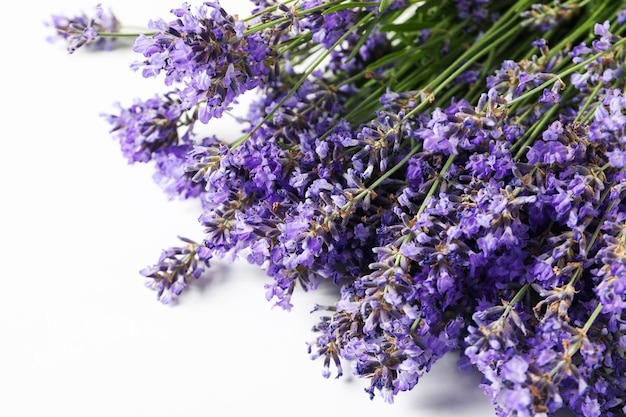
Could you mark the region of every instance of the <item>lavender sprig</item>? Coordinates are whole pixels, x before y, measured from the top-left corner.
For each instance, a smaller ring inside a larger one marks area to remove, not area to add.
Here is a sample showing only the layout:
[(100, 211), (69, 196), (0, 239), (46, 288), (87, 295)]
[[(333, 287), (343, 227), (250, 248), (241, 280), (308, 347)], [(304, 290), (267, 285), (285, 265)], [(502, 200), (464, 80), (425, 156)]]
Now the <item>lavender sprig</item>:
[(55, 36), (50, 36), (49, 40), (53, 42), (59, 39), (63, 39), (67, 44), (67, 49), (70, 54), (74, 52), (79, 48), (84, 47), (100, 50), (109, 50), (114, 46), (115, 37), (110, 35), (120, 36), (119, 31), (121, 27), (120, 23), (113, 13), (105, 11), (102, 5), (98, 4), (94, 10), (93, 15), (88, 15), (84, 13), (73, 17), (68, 17), (61, 15), (53, 15), (51, 21), (47, 24), (52, 27), (56, 32)]

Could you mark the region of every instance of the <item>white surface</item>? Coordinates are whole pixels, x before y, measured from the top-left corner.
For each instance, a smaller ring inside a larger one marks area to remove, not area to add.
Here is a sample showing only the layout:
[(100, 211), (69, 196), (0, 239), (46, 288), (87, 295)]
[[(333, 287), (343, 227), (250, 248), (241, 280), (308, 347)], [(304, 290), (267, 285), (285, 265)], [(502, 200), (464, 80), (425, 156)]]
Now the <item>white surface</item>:
[[(443, 361), (411, 392), (399, 395), (393, 406), (377, 398), (371, 402), (363, 391), (366, 381), (348, 377), (326, 380), (321, 377), (321, 362), (309, 360), (304, 343), (315, 336), (309, 330), (316, 319), (308, 313), (320, 294), (296, 294), (291, 314), (271, 307), (264, 297), (263, 285), (269, 280), (262, 272), (243, 263), (227, 266), (216, 263), (210, 279), (188, 292), (174, 308), (155, 302), (155, 293), (145, 288), (137, 270), (155, 261), (162, 249), (177, 243), (176, 235), (199, 238), (201, 230), (195, 221), (199, 213), (194, 203), (169, 202), (153, 182), (151, 166), (128, 166), (108, 132), (108, 126), (98, 115), (111, 109), (112, 102), (150, 96), (161, 85), (141, 78), (126, 67), (137, 56), (126, 50), (103, 55), (81, 52), (67, 56), (62, 45), (45, 43), (47, 31), (41, 24), (50, 14), (91, 9), (95, 3), (75, 0), (49, 1), (7, 2), (2, 27), (3, 143), (0, 168), (3, 206), (1, 221), (2, 299), (0, 303), (0, 416), (66, 416), (232, 416), (236, 415), (311, 416), (441, 416), (469, 417), (494, 415), (491, 407), (479, 388), (477, 375), (458, 374), (454, 359)], [(110, 0), (109, 4), (124, 23), (141, 25), (154, 17), (170, 17), (169, 10), (180, 3), (161, 0)], [(222, 1), (232, 11), (246, 14), (246, 2)], [(219, 130), (236, 136), (237, 128), (226, 118)]]

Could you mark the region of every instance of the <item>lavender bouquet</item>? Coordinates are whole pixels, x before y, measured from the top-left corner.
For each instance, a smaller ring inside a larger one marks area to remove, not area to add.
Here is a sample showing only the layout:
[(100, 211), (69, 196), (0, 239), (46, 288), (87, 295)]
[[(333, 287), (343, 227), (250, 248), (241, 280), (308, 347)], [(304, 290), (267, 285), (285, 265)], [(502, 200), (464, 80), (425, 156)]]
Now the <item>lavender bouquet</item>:
[[(370, 1), (326, 0), (255, 0), (248, 17), (232, 16), (216, 0), (172, 9), (170, 19), (152, 20), (143, 33), (128, 33), (115, 16), (98, 5), (93, 15), (53, 16), (50, 25), (72, 53), (79, 48), (111, 49), (120, 37), (133, 37), (138, 60), (131, 67), (146, 77), (161, 77), (168, 91), (118, 107), (116, 113), (105, 116), (129, 163), (153, 163), (155, 178), (169, 196), (200, 201), (199, 232), (195, 240), (184, 237), (178, 246), (164, 250), (155, 266), (140, 271), (161, 302), (170, 303), (208, 271), (210, 260), (243, 258), (267, 271), (273, 283), (266, 287), (266, 297), (288, 311), (294, 291), (312, 291), (325, 282), (336, 285), (340, 295), (334, 305), (319, 305), (310, 356), (321, 359), (324, 377), (341, 376), (347, 363), (354, 375), (367, 379), (366, 393), (391, 402), (398, 393), (411, 390), (436, 361), (449, 352), (459, 352), (461, 369), (477, 368), (483, 375), (482, 386), (500, 416), (554, 416), (565, 409), (584, 417), (626, 416), (626, 98), (624, 2), (604, 0), (557, 1), (515, 0), (392, 0)], [(205, 128), (210, 120), (226, 116), (244, 93), (255, 90), (239, 140), (227, 142)]]

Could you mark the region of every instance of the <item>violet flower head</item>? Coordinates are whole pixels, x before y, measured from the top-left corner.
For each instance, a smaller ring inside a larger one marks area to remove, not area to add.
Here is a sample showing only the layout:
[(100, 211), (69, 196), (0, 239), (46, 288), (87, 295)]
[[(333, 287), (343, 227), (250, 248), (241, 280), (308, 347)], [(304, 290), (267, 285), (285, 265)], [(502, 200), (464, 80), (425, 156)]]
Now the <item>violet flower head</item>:
[(190, 282), (200, 278), (209, 265), (209, 261), (212, 256), (205, 246), (202, 245), (183, 237), (178, 237), (186, 244), (181, 247), (174, 247), (164, 250), (159, 258), (158, 263), (152, 266), (145, 268), (139, 272), (146, 278), (145, 285), (157, 291), (157, 299), (163, 303), (168, 304), (174, 301), (183, 292)]
[(200, 177), (195, 169), (200, 152), (204, 155), (205, 151), (220, 145), (220, 142), (214, 137), (210, 137), (202, 140), (195, 144), (185, 142), (155, 151), (152, 158), (156, 168), (153, 178), (157, 184), (161, 187), (166, 195), (171, 199), (177, 198), (182, 199), (187, 199), (201, 197), (205, 193), (206, 182), (204, 178)]
[(198, 108), (198, 119), (204, 123), (213, 118), (219, 118), (243, 92), (260, 86), (274, 71), (271, 49), (266, 39), (259, 33), (243, 36), (243, 25), (219, 6), (219, 2), (206, 2), (194, 9), (187, 3), (172, 11), (176, 19), (168, 23), (163, 20), (151, 21), (149, 26), (158, 32), (150, 36), (141, 35), (136, 40), (134, 50), (144, 56), (145, 60), (135, 63), (132, 68), (141, 70), (144, 77), (152, 77), (164, 72), (166, 85), (181, 84), (180, 95), (183, 107), (187, 109)]
[(52, 15), (48, 26), (52, 27), (57, 33), (47, 39), (52, 42), (59, 40), (64, 40), (67, 45), (67, 49), (70, 54), (74, 52), (79, 48), (83, 47), (96, 50), (109, 50), (114, 46), (115, 38), (110, 36), (100, 36), (101, 32), (109, 34), (118, 33), (120, 29), (120, 23), (112, 12), (104, 10), (99, 3), (95, 8), (93, 15), (82, 14), (71, 17), (60, 15)]
[(185, 142), (189, 142), (188, 133), (179, 133), (179, 127), (193, 122), (184, 119), (185, 112), (181, 107), (180, 98), (174, 93), (169, 93), (162, 96), (156, 96), (144, 101), (136, 98), (130, 107), (124, 107), (117, 103), (118, 113), (103, 115), (111, 125), (113, 137), (119, 141), (122, 152), (130, 163), (150, 161), (156, 151)]
[(626, 128), (624, 127), (626, 123), (626, 97), (623, 92), (617, 89), (607, 91), (606, 97), (599, 104), (594, 113), (594, 118), (590, 126), (590, 130), (589, 135), (590, 139), (600, 145), (605, 152), (608, 159), (608, 163), (613, 167), (619, 169), (626, 167)]
[(454, 1), (457, 14), (459, 18), (464, 19), (469, 17), (478, 18), (484, 18), (489, 13), (488, 8), (492, 0), (456, 0)]
[(580, 6), (576, 4), (561, 4), (561, 1), (556, 0), (548, 4), (544, 4), (538, 3), (532, 4), (529, 10), (522, 12), (520, 16), (524, 19), (521, 23), (522, 27), (529, 27), (536, 28), (544, 32), (545, 32), (556, 27), (560, 24), (567, 22), (576, 16), (579, 11)]
[(573, 62), (580, 63), (596, 54), (603, 54), (598, 58), (586, 64), (583, 69), (571, 75), (571, 82), (578, 89), (583, 91), (590, 86), (599, 84), (608, 85), (614, 80), (622, 78), (625, 70), (621, 64), (625, 60), (626, 53), (623, 47), (614, 48), (615, 44), (621, 40), (620, 37), (610, 32), (610, 25), (608, 21), (594, 24), (594, 35), (597, 37), (591, 42), (591, 46), (584, 42), (580, 43), (571, 50), (569, 54)]
[(623, 8), (617, 12), (617, 23), (620, 25), (625, 23), (626, 21), (626, 7)]

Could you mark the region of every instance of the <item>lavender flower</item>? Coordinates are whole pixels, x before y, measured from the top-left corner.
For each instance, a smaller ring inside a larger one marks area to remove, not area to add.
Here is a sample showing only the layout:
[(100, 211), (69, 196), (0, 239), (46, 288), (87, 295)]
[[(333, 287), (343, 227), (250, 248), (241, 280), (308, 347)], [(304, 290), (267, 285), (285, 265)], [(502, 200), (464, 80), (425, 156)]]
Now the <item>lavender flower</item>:
[(530, 9), (522, 13), (521, 16), (524, 19), (521, 24), (523, 26), (529, 26), (537, 28), (544, 32), (554, 28), (560, 24), (572, 20), (579, 12), (580, 7), (576, 4), (563, 4), (556, 0), (550, 5), (537, 3), (531, 5)]
[(206, 2), (194, 10), (186, 2), (179, 8), (171, 11), (177, 18), (167, 24), (164, 20), (151, 21), (149, 26), (158, 32), (151, 36), (139, 35), (133, 50), (145, 56), (145, 60), (134, 64), (134, 69), (140, 69), (145, 77), (155, 76), (161, 72), (165, 73), (165, 84), (170, 85), (180, 82), (183, 86), (180, 92), (183, 108), (188, 109), (198, 105), (198, 119), (205, 124), (211, 118), (219, 118), (243, 92), (260, 86), (270, 75), (273, 68), (273, 53), (267, 41), (258, 35), (242, 36), (242, 24), (226, 13), (217, 2)]
[(110, 12), (106, 12), (99, 3), (95, 8), (93, 15), (82, 14), (71, 17), (60, 15), (52, 15), (51, 20), (47, 25), (53, 28), (56, 32), (55, 36), (48, 37), (50, 41), (64, 40), (67, 44), (67, 49), (70, 54), (77, 50), (78, 48), (83, 47), (99, 50), (108, 50), (112, 48), (115, 40), (115, 37), (102, 37), (101, 33), (113, 34), (119, 32), (121, 26), (116, 17)]
[(609, 160), (609, 164), (615, 168), (620, 169), (626, 167), (626, 134), (624, 130), (626, 100), (622, 92), (618, 90), (609, 90), (601, 104), (597, 108), (594, 115), (594, 121), (590, 127), (590, 138), (601, 146), (606, 149)]
[(126, 108), (117, 103), (119, 114), (108, 114), (104, 116), (112, 126), (112, 133), (119, 142), (123, 154), (130, 163), (150, 161), (156, 151), (189, 141), (189, 133), (179, 133), (179, 127), (185, 125), (192, 125), (192, 121), (188, 120), (177, 94), (170, 93), (163, 96), (157, 96), (144, 101), (137, 98), (130, 107)]
[(156, 265), (145, 268), (140, 272), (146, 279), (146, 286), (156, 290), (158, 300), (165, 304), (173, 302), (184, 290), (188, 285), (190, 281), (200, 278), (204, 272), (205, 268), (209, 266), (209, 259), (212, 257), (209, 251), (204, 247), (191, 240), (181, 237), (180, 239), (187, 244), (183, 247), (173, 247), (163, 251)]
[(610, 25), (607, 20), (601, 24), (597, 22), (594, 26), (594, 34), (600, 38), (595, 39), (590, 47), (583, 41), (569, 53), (575, 63), (581, 63), (591, 56), (600, 53), (606, 52), (606, 55), (599, 58), (588, 63), (584, 66), (584, 71), (573, 74), (571, 78), (573, 85), (580, 90), (584, 90), (590, 84), (604, 83), (605, 84), (609, 83), (614, 79), (618, 79), (622, 77), (623, 73), (623, 67), (614, 64), (624, 58), (624, 47), (612, 48), (610, 46), (617, 42), (619, 38), (610, 32)]

